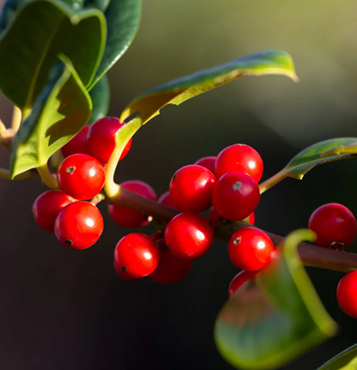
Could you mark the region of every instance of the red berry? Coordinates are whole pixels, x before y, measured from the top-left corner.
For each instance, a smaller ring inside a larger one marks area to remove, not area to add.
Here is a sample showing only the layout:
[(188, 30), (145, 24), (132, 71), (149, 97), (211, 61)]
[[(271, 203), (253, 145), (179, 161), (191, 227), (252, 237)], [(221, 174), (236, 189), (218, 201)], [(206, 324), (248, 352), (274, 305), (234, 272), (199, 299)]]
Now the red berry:
[(65, 159), (60, 165), (57, 172), (57, 180), (60, 188), (67, 194), (78, 200), (87, 200), (92, 198), (100, 192), (105, 182), (105, 171), (103, 166), (97, 159), (85, 154), (73, 154)]
[(132, 233), (125, 236), (117, 243), (114, 254), (114, 264), (117, 271), (120, 269), (124, 274), (129, 274), (130, 277), (144, 277), (150, 274), (155, 270), (159, 263), (160, 257), (160, 253), (156, 244), (149, 236), (139, 233)]
[(255, 277), (258, 272), (259, 271), (240, 271), (232, 280), (230, 283), (228, 291), (229, 298), (230, 297), (244, 284)]
[[(143, 213), (143, 212), (128, 208), (120, 205), (108, 204), (108, 210), (109, 214), (115, 223), (123, 227), (141, 227), (146, 225), (152, 221), (152, 217)], [(121, 186), (131, 191), (151, 200), (156, 201), (157, 199), (156, 193), (150, 185), (144, 182), (137, 180), (122, 182)]]
[(215, 174), (215, 170), (216, 156), (208, 156), (200, 159), (195, 162), (196, 165), (199, 165), (206, 168), (212, 172), (214, 174)]
[(213, 189), (212, 196), (212, 203), (217, 212), (227, 219), (235, 221), (242, 220), (250, 215), (254, 211), (258, 204), (260, 199), (260, 193), (258, 185), (250, 176), (242, 172), (234, 171), (225, 174), (219, 179)]
[(163, 193), (158, 200), (159, 203), (166, 206), (170, 207), (174, 209), (177, 209), (177, 207), (175, 203), (170, 196), (169, 192), (168, 191), (164, 193)]
[(209, 219), (213, 227), (220, 225), (224, 220), (222, 216), (218, 213), (214, 207), (211, 207), (210, 211), (209, 212)]
[(175, 173), (171, 180), (169, 190), (171, 197), (179, 209), (185, 212), (200, 212), (208, 209), (211, 205), (211, 195), (216, 179), (213, 173), (206, 168), (198, 165), (189, 165), (181, 168)]
[(262, 231), (258, 229), (250, 227), (246, 227), (238, 230), (232, 236), (229, 242), (228, 251), (229, 256), (234, 265), (243, 270), (252, 271), (258, 270), (265, 266), (270, 260), (272, 251), (274, 250), (274, 246), (270, 238)]
[(260, 180), (263, 172), (263, 162), (259, 154), (256, 150), (249, 146), (244, 144), (235, 144), (222, 150), (217, 157), (215, 169), (215, 173), (218, 179), (226, 173), (233, 171), (238, 171), (245, 172), (254, 179), (257, 184)]
[(68, 143), (63, 146), (61, 150), (63, 155), (65, 158), (73, 154), (81, 153), (84, 154), (89, 154), (87, 146), (87, 134), (89, 127), (90, 126), (84, 126), (80, 132), (71, 139)]
[(88, 248), (94, 244), (98, 240), (102, 233), (104, 227), (102, 215), (96, 206), (91, 203), (82, 201), (78, 201), (67, 205), (59, 214), (55, 222), (54, 231), (57, 238), (61, 243), (70, 248), (80, 250)]
[[(103, 163), (107, 163), (115, 147), (115, 138), (117, 131), (126, 123), (121, 123), (118, 118), (112, 117), (113, 118), (106, 117), (96, 121), (91, 125), (87, 135), (87, 143), (88, 149), (91, 155), (96, 158)], [(125, 147), (121, 156), (119, 160), (123, 159), (131, 148), (132, 140), (131, 138)]]
[(357, 225), (355, 217), (349, 209), (340, 204), (334, 203), (326, 204), (316, 209), (312, 214), (309, 220), (309, 228), (316, 233), (317, 237), (316, 243), (320, 246), (327, 248), (332, 247), (336, 249), (344, 249), (352, 244), (357, 232)]
[(201, 215), (189, 213), (181, 213), (170, 220), (166, 227), (164, 236), (166, 245), (174, 256), (181, 258), (195, 259), (200, 257), (206, 253), (212, 245), (214, 237), (214, 232), (210, 222)]
[(58, 215), (63, 208), (75, 200), (63, 192), (59, 190), (50, 190), (39, 195), (36, 199), (33, 205), (32, 210), (36, 223), (43, 229), (50, 232), (54, 232), (54, 227), (55, 221)]
[(160, 251), (160, 261), (158, 266), (155, 270), (150, 276), (150, 278), (159, 283), (170, 284), (178, 282), (182, 280), (186, 277), (190, 270), (192, 265), (192, 260), (179, 258), (173, 255), (167, 248), (164, 243), (163, 238), (156, 241)]
[(341, 309), (348, 315), (352, 317), (357, 318), (357, 271), (352, 271), (343, 277), (340, 281), (337, 288), (337, 297), (338, 303)]
[(256, 224), (255, 223), (255, 216), (254, 212), (250, 214), (248, 218), (248, 222), (252, 225)]

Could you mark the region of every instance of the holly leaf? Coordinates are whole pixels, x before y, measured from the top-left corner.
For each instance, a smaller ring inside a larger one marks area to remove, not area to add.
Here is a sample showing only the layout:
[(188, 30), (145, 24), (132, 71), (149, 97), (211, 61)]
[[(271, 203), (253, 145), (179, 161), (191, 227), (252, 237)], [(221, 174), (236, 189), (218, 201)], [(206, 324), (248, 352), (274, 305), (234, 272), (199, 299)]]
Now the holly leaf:
[(71, 60), (76, 71), (85, 86), (89, 85), (99, 65), (103, 52), (106, 35), (105, 18), (99, 10), (94, 9), (75, 12), (61, 3), (48, 0), (37, 0), (29, 3), (21, 8), (13, 22), (0, 39), (0, 55), (5, 56), (0, 59), (0, 90), (17, 106), (21, 109), (26, 117), (30, 110), (33, 102), (46, 83), (50, 69), (56, 61), (58, 55), (63, 54)]
[[(119, 59), (126, 51), (131, 44), (138, 30), (141, 16), (142, 0), (111, 0), (107, 6), (104, 14), (106, 18), (108, 35), (107, 36), (104, 54), (99, 67), (90, 88), (96, 84), (99, 80)], [(91, 1), (92, 4), (101, 8), (105, 8), (105, 1)]]
[(105, 74), (94, 87), (90, 92), (90, 96), (93, 104), (92, 114), (88, 124), (91, 124), (97, 120), (106, 116), (108, 112), (109, 108), (110, 96), (110, 88), (108, 80)]
[(320, 367), (319, 368), (318, 370), (355, 370), (357, 367), (357, 344), (356, 344), (352, 346), (343, 351)]
[(69, 141), (74, 135), (78, 133), (88, 120), (90, 116), (92, 106), (90, 98), (81, 80), (69, 59), (62, 55), (59, 61), (51, 70), (49, 80), (45, 87), (36, 100), (31, 113), (26, 119), (20, 128), (12, 144), (12, 152), (10, 158), (10, 172), (12, 178), (30, 169), (39, 167), (47, 163), (49, 157)]
[(285, 178), (290, 177), (296, 179), (302, 180), (305, 174), (316, 166), (319, 165), (356, 156), (357, 152), (343, 152), (335, 154), (332, 151), (329, 155), (329, 149), (347, 145), (356, 142), (357, 138), (351, 137), (347, 138), (337, 138), (319, 142), (314, 144), (295, 155), (291, 160), (284, 168), (272, 177), (259, 185), (261, 193), (274, 186)]
[(266, 50), (247, 55), (227, 63), (186, 76), (154, 88), (145, 93), (130, 103), (121, 116), (121, 121), (125, 120), (132, 115), (138, 113), (143, 124), (154, 117), (159, 114), (161, 109), (168, 104), (178, 105), (191, 98), (232, 81), (242, 76), (249, 75), (253, 75), (257, 76), (271, 74), (285, 75), (297, 81), (297, 78), (292, 60), (289, 54), (280, 50)]
[(297, 245), (304, 240), (312, 240), (314, 235), (308, 230), (299, 230), (289, 235), (286, 239), (284, 245), (276, 250), (270, 263), (259, 272), (255, 279), (257, 285), (245, 284), (239, 289), (225, 305), (219, 314), (215, 326), (215, 338), (218, 349), (224, 358), (235, 367), (242, 369), (274, 369), (283, 365), (335, 334), (337, 326), (324, 309), (298, 256)]

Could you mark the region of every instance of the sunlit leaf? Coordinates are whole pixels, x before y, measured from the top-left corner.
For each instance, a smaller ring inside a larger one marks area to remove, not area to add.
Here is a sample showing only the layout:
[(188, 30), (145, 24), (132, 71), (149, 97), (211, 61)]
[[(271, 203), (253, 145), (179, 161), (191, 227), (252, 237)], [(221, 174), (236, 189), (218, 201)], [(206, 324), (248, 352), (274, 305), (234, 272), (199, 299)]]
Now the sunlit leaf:
[[(301, 180), (307, 172), (316, 166), (327, 163), (343, 159), (350, 158), (357, 155), (357, 153), (341, 152), (341, 154), (327, 154), (329, 149), (356, 142), (357, 138), (353, 137), (347, 138), (339, 138), (331, 139), (314, 144), (300, 152), (295, 156), (292, 159), (282, 170), (272, 177), (259, 185), (261, 193), (277, 184), (285, 178), (289, 177)], [(326, 154), (322, 157), (323, 152)]]
[(122, 114), (121, 121), (138, 112), (143, 124), (152, 118), (156, 116), (165, 105), (170, 104), (178, 105), (193, 97), (237, 79), (239, 77), (247, 75), (253, 75), (257, 76), (273, 74), (284, 75), (297, 80), (292, 59), (288, 53), (278, 50), (267, 50), (253, 53), (224, 64), (209, 69), (203, 70), (152, 89), (145, 93), (129, 104)]
[(256, 285), (247, 283), (240, 288), (225, 305), (218, 316), (215, 327), (215, 336), (217, 347), (224, 358), (234, 366), (240, 369), (260, 369), (265, 370), (278, 368), (330, 337), (336, 332), (336, 325), (329, 316), (322, 305), (306, 273), (297, 253), (297, 245), (303, 240), (312, 240), (313, 236), (309, 230), (299, 230), (288, 236), (283, 246), (277, 249), (270, 263), (256, 275)]
[(69, 60), (61, 55), (61, 60), (52, 68), (49, 81), (37, 98), (31, 113), (19, 130), (12, 144), (12, 151), (10, 159), (10, 170), (12, 178), (30, 169), (38, 167), (46, 164), (49, 157), (62, 147), (65, 144), (86, 124), (90, 116), (92, 107), (90, 97)]
[(27, 115), (31, 108), (33, 101), (46, 84), (49, 72), (61, 52), (71, 60), (76, 71), (85, 86), (89, 84), (93, 78), (102, 57), (106, 35), (105, 18), (99, 10), (93, 9), (77, 12), (72, 11), (69, 7), (59, 2), (54, 2), (47, 0), (36, 0), (22, 7), (10, 27), (5, 31), (0, 39), (0, 90), (17, 106)]
[(328, 361), (317, 370), (356, 370), (357, 368), (357, 344), (355, 344), (342, 352), (330, 360)]

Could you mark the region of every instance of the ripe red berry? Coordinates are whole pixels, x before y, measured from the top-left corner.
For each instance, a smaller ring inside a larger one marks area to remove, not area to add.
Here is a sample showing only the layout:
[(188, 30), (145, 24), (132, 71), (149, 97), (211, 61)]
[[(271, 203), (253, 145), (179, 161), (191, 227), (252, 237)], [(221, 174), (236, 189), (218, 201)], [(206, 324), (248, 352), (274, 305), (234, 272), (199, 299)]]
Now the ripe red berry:
[(352, 317), (357, 318), (357, 271), (352, 271), (343, 277), (340, 281), (337, 288), (337, 297), (338, 303), (341, 309), (348, 315)]
[(150, 274), (155, 270), (159, 263), (160, 257), (160, 253), (156, 244), (149, 236), (139, 233), (132, 233), (125, 236), (117, 243), (114, 254), (114, 264), (117, 271), (120, 269), (124, 274), (129, 274), (130, 277), (144, 277)]
[[(118, 118), (112, 117), (113, 118), (106, 117), (96, 121), (91, 125), (87, 135), (87, 143), (88, 149), (91, 155), (96, 158), (103, 163), (107, 163), (115, 147), (115, 138), (117, 131), (126, 123), (121, 123)], [(131, 138), (125, 147), (121, 156), (119, 160), (123, 159), (131, 148), (132, 140)]]
[(248, 222), (252, 225), (256, 224), (255, 223), (255, 216), (254, 212), (250, 214), (248, 218)]
[(243, 271), (245, 270), (241, 271), (234, 277), (230, 283), (228, 291), (229, 298), (230, 297), (244, 284), (255, 277), (258, 272), (259, 271)]
[(188, 165), (179, 169), (173, 176), (170, 183), (169, 191), (172, 199), (179, 209), (185, 212), (200, 212), (208, 209), (211, 205), (211, 195), (216, 179), (213, 173), (206, 168), (198, 165)]
[(102, 215), (96, 206), (91, 203), (82, 201), (78, 201), (67, 205), (59, 214), (55, 222), (54, 231), (57, 238), (61, 243), (70, 248), (80, 250), (88, 248), (94, 244), (98, 240), (102, 233), (104, 227)]
[(214, 237), (214, 231), (209, 221), (199, 214), (185, 213), (181, 213), (170, 220), (166, 227), (164, 237), (166, 245), (174, 256), (181, 258), (195, 259), (200, 257), (206, 253), (212, 245)]
[(165, 245), (163, 238), (156, 241), (160, 251), (160, 260), (159, 264), (155, 270), (150, 276), (151, 279), (159, 283), (167, 284), (171, 284), (176, 283), (182, 280), (186, 277), (190, 270), (192, 265), (192, 260), (179, 258), (175, 256), (169, 251)]
[(60, 188), (67, 194), (78, 200), (87, 200), (92, 198), (100, 192), (105, 182), (105, 171), (103, 166), (97, 159), (85, 154), (73, 154), (65, 159), (60, 165), (57, 172), (57, 180)]
[(316, 209), (312, 214), (309, 220), (309, 228), (316, 233), (317, 237), (316, 243), (320, 246), (327, 248), (344, 249), (352, 244), (357, 232), (357, 225), (355, 217), (349, 209), (340, 204), (334, 203), (326, 204)]
[(249, 146), (244, 144), (235, 144), (222, 150), (217, 157), (215, 169), (215, 173), (218, 179), (226, 173), (233, 171), (238, 171), (245, 172), (254, 179), (257, 184), (260, 180), (263, 172), (263, 162), (259, 154), (256, 150)]
[[(108, 204), (108, 210), (109, 214), (115, 223), (123, 227), (140, 227), (145, 226), (152, 221), (152, 217), (140, 211), (135, 210), (127, 207), (112, 204)], [(137, 180), (122, 182), (121, 186), (131, 191), (151, 200), (156, 201), (157, 199), (156, 193), (150, 185), (144, 182)]]
[(220, 225), (224, 220), (224, 218), (218, 213), (214, 207), (211, 207), (210, 211), (209, 212), (209, 218), (210, 222), (213, 227)]
[(54, 232), (54, 227), (55, 221), (58, 215), (63, 208), (75, 200), (63, 192), (59, 190), (50, 190), (39, 195), (36, 199), (33, 205), (32, 210), (36, 223), (43, 229), (50, 232)]
[(61, 150), (64, 157), (65, 158), (73, 154), (81, 153), (85, 154), (89, 154), (87, 146), (87, 134), (89, 127), (90, 126), (84, 126), (80, 132), (71, 139), (68, 143), (63, 146)]
[(170, 196), (169, 192), (168, 191), (164, 193), (159, 197), (158, 202), (163, 205), (170, 207), (174, 209), (177, 209), (177, 206)]
[(214, 174), (215, 174), (215, 170), (216, 156), (208, 156), (200, 159), (195, 162), (196, 165), (199, 165), (206, 168), (212, 172)]
[(260, 193), (258, 185), (250, 176), (245, 173), (236, 171), (232, 171), (224, 175), (218, 180), (213, 189), (212, 196), (212, 204), (216, 211), (225, 218), (233, 221), (242, 220), (250, 215), (254, 211), (258, 204), (260, 199)]
[(234, 265), (243, 270), (252, 271), (258, 270), (265, 266), (270, 260), (272, 251), (274, 250), (274, 246), (270, 238), (262, 231), (258, 229), (250, 227), (246, 227), (238, 230), (233, 234), (229, 242), (228, 251), (229, 256)]

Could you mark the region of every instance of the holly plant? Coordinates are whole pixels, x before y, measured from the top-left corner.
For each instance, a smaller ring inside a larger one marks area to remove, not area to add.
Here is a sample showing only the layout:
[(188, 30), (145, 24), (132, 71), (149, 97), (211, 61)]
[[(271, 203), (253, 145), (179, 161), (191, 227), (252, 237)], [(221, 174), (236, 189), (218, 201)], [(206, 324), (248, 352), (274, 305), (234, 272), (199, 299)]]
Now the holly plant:
[[(179, 105), (187, 100), (244, 76), (281, 75), (298, 81), (290, 54), (280, 50), (259, 51), (167, 83), (147, 91), (129, 103), (119, 117), (107, 117), (109, 102), (109, 86), (106, 74), (130, 46), (139, 27), (142, 0), (6, 0), (0, 19), (0, 90), (14, 105), (13, 123), (7, 128), (0, 120), (0, 143), (10, 151), (9, 168), (0, 170), (0, 178), (14, 180), (38, 177), (49, 189), (33, 201), (33, 214), (38, 226), (52, 233), (64, 247), (80, 250), (88, 248), (97, 242), (103, 231), (103, 218), (97, 207), (98, 202), (106, 202), (110, 218), (121, 227), (140, 228), (154, 221), (157, 230), (151, 236), (139, 231), (125, 235), (113, 249), (115, 272), (120, 280), (137, 280), (147, 276), (157, 283), (172, 284), (181, 281), (190, 271), (193, 260), (199, 258), (209, 250), (216, 239), (226, 240), (229, 259), (240, 271), (229, 284), (229, 299), (217, 315), (213, 338), (220, 353), (232, 366), (242, 369), (275, 369), (291, 361), (335, 334), (338, 327), (323, 307), (303, 266), (310, 266), (347, 272), (338, 285), (336, 296), (341, 309), (348, 315), (357, 319), (357, 271), (357, 255), (344, 251), (355, 239), (357, 228), (355, 216), (344, 205), (333, 203), (322, 205), (310, 216), (309, 229), (293, 231), (285, 238), (254, 226), (254, 212), (263, 193), (288, 177), (301, 180), (315, 166), (357, 155), (357, 138), (338, 138), (317, 143), (300, 152), (277, 174), (262, 183), (263, 160), (255, 149), (244, 143), (237, 143), (224, 149), (215, 157), (204, 157), (179, 169), (172, 177), (168, 191), (159, 197), (150, 185), (139, 180), (116, 183), (114, 177), (117, 167), (120, 175), (120, 162), (130, 150), (134, 134), (170, 104)], [(321, 370), (353, 369), (357, 367), (356, 346), (348, 349), (322, 366)]]

